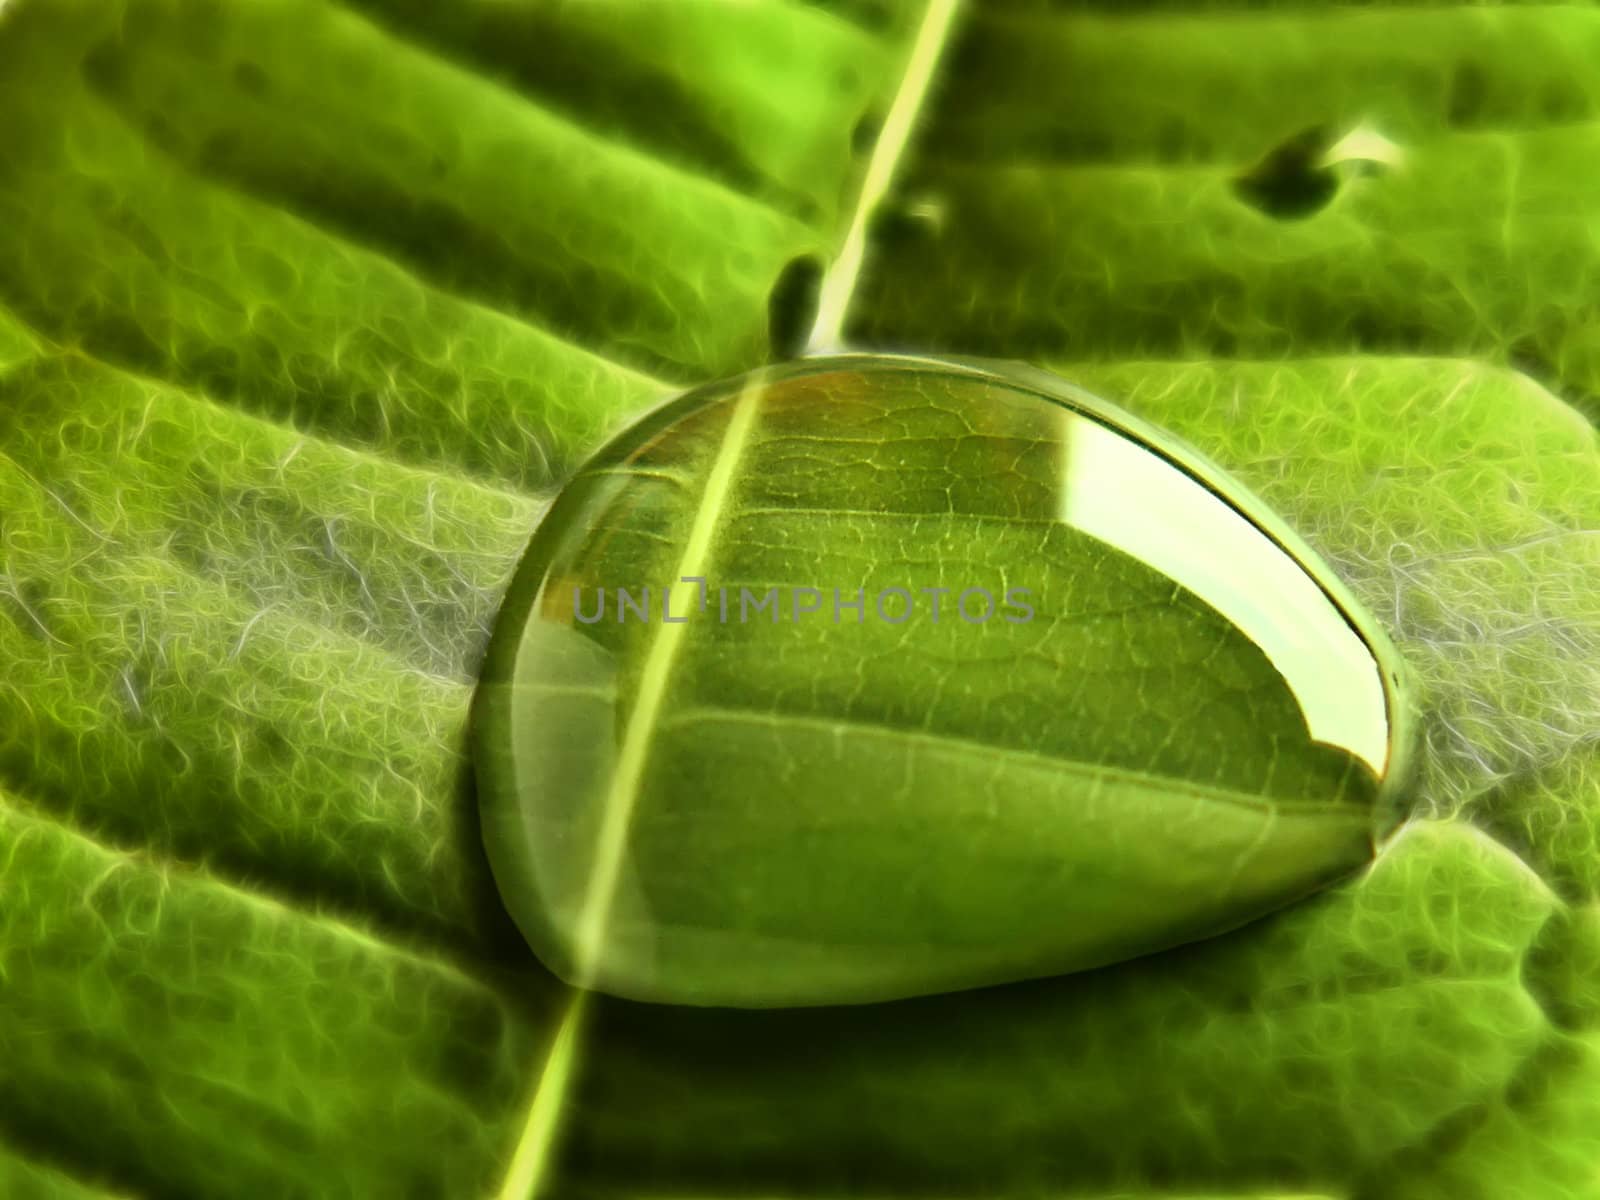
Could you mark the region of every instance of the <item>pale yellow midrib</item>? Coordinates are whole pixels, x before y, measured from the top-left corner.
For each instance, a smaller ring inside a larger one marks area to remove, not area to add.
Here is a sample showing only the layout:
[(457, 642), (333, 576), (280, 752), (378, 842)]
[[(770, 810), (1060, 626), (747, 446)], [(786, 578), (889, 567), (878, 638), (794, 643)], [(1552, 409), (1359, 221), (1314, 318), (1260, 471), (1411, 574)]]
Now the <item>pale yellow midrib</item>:
[[(537, 1195), (558, 1129), (561, 1107), (574, 1069), (576, 1045), (624, 857), (627, 833), (675, 660), (689, 623), (662, 623), (647, 655), (615, 768), (603, 802), (603, 818), (575, 935), (573, 992), (568, 1001), (532, 1095), (511, 1162), (498, 1193), (499, 1200), (526, 1200)], [(673, 581), (706, 574), (717, 524), (733, 489), (737, 468), (751, 437), (767, 370), (754, 371), (739, 394), (714, 461)]]
[[(560, 1109), (574, 1069), (577, 1042), (586, 1009), (594, 961), (616, 885), (627, 828), (673, 658), (686, 625), (662, 625), (662, 636), (653, 644), (608, 796), (604, 827), (597, 842), (597, 866), (613, 845), (603, 892), (592, 874), (580, 918), (575, 961), (578, 988), (571, 996), (541, 1070), (513, 1156), (496, 1200), (529, 1200), (538, 1194), (559, 1124)], [(841, 251), (821, 282), (817, 316), (806, 348), (809, 353), (836, 348), (864, 258), (868, 221), (890, 186), (962, 0), (929, 0), (900, 84), (874, 149)], [(748, 438), (766, 372), (755, 372), (739, 397), (676, 577), (703, 575), (704, 562), (686, 566), (694, 555), (708, 556), (717, 514), (731, 486), (734, 468)], [(632, 792), (623, 791), (626, 811), (613, 801), (622, 785), (624, 767), (633, 772)], [(653, 678), (655, 691), (645, 723), (646, 683)], [(713, 490), (720, 486), (723, 492), (712, 505)]]
[[(646, 658), (624, 738), (603, 804), (603, 824), (596, 842), (593, 863), (574, 941), (575, 985), (588, 987), (599, 955), (625, 851), (626, 838), (676, 656), (690, 623), (663, 623)], [(752, 374), (740, 393), (706, 485), (698, 511), (673, 581), (705, 575), (717, 523), (733, 488), (735, 471), (749, 441), (766, 375), (762, 369)]]
[(820, 286), (817, 312), (806, 348), (808, 354), (840, 349), (843, 326), (865, 257), (867, 232), (871, 217), (890, 188), (951, 31), (962, 0), (929, 0), (907, 61), (907, 65), (870, 158), (841, 250), (829, 267)]
[(572, 1076), (579, 1033), (587, 1010), (588, 992), (576, 989), (570, 993), (534, 1089), (515, 1150), (497, 1195), (497, 1200), (528, 1200), (536, 1196), (549, 1160), (549, 1151), (554, 1142), (569, 1081)]

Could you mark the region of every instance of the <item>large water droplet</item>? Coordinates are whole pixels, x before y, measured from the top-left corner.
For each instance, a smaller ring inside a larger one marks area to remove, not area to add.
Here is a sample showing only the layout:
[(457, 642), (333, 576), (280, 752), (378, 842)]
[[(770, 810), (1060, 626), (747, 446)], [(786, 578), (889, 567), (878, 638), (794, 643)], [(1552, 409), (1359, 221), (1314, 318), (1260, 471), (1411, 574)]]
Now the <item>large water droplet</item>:
[(475, 730), (484, 837), (504, 902), (543, 961), (572, 982), (641, 999), (695, 1004), (776, 1005), (872, 1001), (1090, 968), (1227, 930), (1349, 874), (1399, 818), (1395, 797), (1404, 750), (1395, 652), (1325, 566), (1250, 495), (1190, 450), (1047, 375), (910, 358), (846, 356), (773, 368), (682, 396), (612, 441), (564, 489), (538, 530), (500, 616), (480, 692)]

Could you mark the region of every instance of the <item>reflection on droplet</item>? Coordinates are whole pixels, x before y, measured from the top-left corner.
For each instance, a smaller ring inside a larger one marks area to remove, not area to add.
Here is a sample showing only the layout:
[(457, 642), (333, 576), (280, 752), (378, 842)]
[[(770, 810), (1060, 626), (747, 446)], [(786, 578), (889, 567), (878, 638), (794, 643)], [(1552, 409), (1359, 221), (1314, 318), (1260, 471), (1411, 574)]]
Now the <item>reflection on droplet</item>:
[(850, 356), (804, 361), (698, 390), (658, 410), (601, 451), (566, 487), (537, 532), (500, 616), (477, 701), (475, 745), (486, 846), (505, 902), (539, 956), (573, 983), (643, 999), (696, 1004), (767, 1005), (862, 1002), (1085, 969), (1225, 931), (1358, 869), (1393, 822), (1405, 748), (1395, 653), (1334, 577), (1275, 518), (1212, 465), (1112, 408), (1043, 374), (902, 357)]
[(1352, 752), (1379, 774), (1386, 770), (1390, 736), (1387, 699), (1378, 663), (1372, 651), (1320, 584), (1236, 509), (1198, 481), (1128, 437), (1085, 415), (1065, 412), (1067, 459), (1062, 488), (1062, 520), (1162, 572), (1226, 617), (1263, 651), (1293, 693), (1313, 739)]

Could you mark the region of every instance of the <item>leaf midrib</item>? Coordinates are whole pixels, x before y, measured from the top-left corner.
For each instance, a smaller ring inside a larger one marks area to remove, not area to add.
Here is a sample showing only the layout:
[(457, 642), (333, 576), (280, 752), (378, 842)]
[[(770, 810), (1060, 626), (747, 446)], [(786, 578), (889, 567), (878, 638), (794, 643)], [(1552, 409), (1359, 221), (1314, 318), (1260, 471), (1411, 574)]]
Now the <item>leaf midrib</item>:
[[(878, 138), (840, 250), (826, 272), (819, 288), (818, 310), (806, 349), (813, 352), (840, 336), (859, 278), (869, 221), (889, 187), (950, 34), (961, 0), (929, 0), (889, 115)], [(503, 1200), (540, 1195), (556, 1142), (567, 1091), (575, 1073), (576, 1045), (588, 1007), (589, 991), (576, 990), (554, 1035), (530, 1097), (527, 1114), (498, 1195)], [(690, 568), (697, 535), (705, 525), (699, 559), (709, 556), (711, 533), (726, 497), (713, 497), (719, 468), (730, 476), (737, 457), (730, 458), (729, 449), (743, 450), (743, 436), (734, 433), (742, 415), (753, 421), (755, 402), (766, 372), (758, 368), (742, 392), (710, 477), (677, 577), (704, 575), (704, 561)], [(671, 624), (653, 645), (641, 685), (659, 689), (650, 710), (642, 711), (636, 702), (612, 786), (622, 777), (622, 764), (629, 762), (629, 745), (639, 736), (639, 771), (648, 734), (638, 735), (639, 718), (647, 715), (653, 729), (668, 674), (685, 626)], [(610, 891), (614, 891), (628, 816), (608, 802), (600, 845), (606, 846), (608, 830), (616, 846)], [(584, 920), (580, 918), (576, 957), (580, 979), (593, 965), (584, 963)], [(658, 655), (665, 669), (651, 670)], [(637, 779), (629, 787), (636, 793)]]

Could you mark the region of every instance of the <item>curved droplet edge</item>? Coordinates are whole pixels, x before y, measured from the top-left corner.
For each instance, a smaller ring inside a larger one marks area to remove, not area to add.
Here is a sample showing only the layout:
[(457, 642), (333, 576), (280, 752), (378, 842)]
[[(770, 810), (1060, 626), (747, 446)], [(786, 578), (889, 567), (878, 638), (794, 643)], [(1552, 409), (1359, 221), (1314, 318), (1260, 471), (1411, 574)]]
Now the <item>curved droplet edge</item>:
[[(566, 478), (534, 523), (494, 618), (469, 707), (467, 738), (481, 840), (497, 892), (506, 911), (541, 964), (564, 982), (579, 987), (579, 971), (564, 937), (538, 901), (542, 889), (520, 825), (521, 799), (510, 751), (514, 734), (508, 690), (515, 680), (517, 663), (529, 617), (541, 598), (550, 563), (565, 531), (563, 515), (589, 501), (570, 486), (596, 463), (608, 463), (673, 426), (681, 416), (719, 395), (735, 396), (756, 371), (695, 386), (669, 396), (617, 428)], [(508, 702), (497, 706), (496, 697), (505, 695)]]
[(1373, 807), (1372, 855), (1397, 834), (1411, 814), (1407, 797), (1415, 777), (1417, 713), (1404, 657), (1377, 619), (1324, 558), (1277, 511), (1226, 468), (1184, 440), (1111, 401), (1042, 368), (1021, 361), (878, 351), (847, 351), (798, 358), (694, 386), (669, 396), (614, 431), (566, 482), (536, 522), (496, 615), (471, 704), (468, 735), (480, 825), (486, 856), (503, 904), (542, 965), (571, 984), (576, 972), (559, 934), (537, 902), (536, 872), (522, 848), (514, 765), (504, 760), (513, 735), (508, 704), (495, 707), (494, 695), (512, 682), (527, 618), (540, 598), (554, 544), (563, 535), (562, 512), (584, 501), (569, 486), (591, 464), (615, 460), (712, 398), (736, 396), (758, 371), (790, 378), (864, 367), (956, 372), (1038, 396), (1121, 432), (1190, 476), (1238, 512), (1306, 572), (1375, 656), (1390, 725), (1389, 756)]
[(1031, 392), (1101, 422), (1130, 437), (1192, 477), (1241, 514), (1310, 576), (1359, 638), (1371, 648), (1384, 694), (1386, 714), (1390, 729), (1389, 754), (1374, 804), (1374, 852), (1397, 832), (1410, 815), (1409, 795), (1416, 778), (1418, 714), (1408, 666), (1396, 643), (1366, 605), (1319, 552), (1290, 523), (1227, 468), (1185, 440), (1109, 400), (1043, 368), (1016, 360), (995, 360), (969, 356), (875, 355), (870, 357), (898, 359), (915, 364), (963, 367), (976, 374)]

